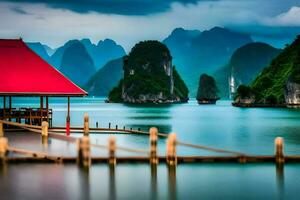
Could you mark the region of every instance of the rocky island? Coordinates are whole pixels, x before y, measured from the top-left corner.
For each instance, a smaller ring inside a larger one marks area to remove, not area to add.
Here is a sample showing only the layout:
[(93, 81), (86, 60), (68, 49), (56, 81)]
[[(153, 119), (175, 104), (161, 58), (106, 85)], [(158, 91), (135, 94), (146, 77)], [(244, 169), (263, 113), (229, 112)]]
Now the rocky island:
[(271, 64), (262, 71), (259, 75), (249, 86), (243, 85), (239, 86), (235, 99), (233, 103), (234, 106), (249, 107), (300, 107), (300, 36), (298, 36), (294, 42), (286, 47), (276, 58), (272, 60)]
[(168, 48), (160, 42), (156, 41), (143, 41), (134, 46), (128, 56), (123, 57), (123, 65), (124, 77), (120, 81), (117, 87), (114, 88), (110, 93), (107, 101), (110, 102), (139, 103), (180, 103), (188, 101), (188, 89), (173, 65), (172, 64), (172, 57)]
[(213, 77), (206, 74), (202, 74), (200, 77), (198, 90), (197, 94), (197, 98), (196, 98), (199, 104), (215, 104), (218, 99), (219, 101), (219, 98), (217, 94), (219, 90), (218, 89), (216, 85), (216, 83)]

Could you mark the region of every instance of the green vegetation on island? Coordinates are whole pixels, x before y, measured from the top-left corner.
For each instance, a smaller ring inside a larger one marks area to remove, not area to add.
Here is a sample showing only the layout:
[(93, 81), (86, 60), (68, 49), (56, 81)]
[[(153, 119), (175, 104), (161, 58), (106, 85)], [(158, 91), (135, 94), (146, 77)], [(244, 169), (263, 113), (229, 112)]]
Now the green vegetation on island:
[(108, 100), (110, 102), (142, 103), (162, 103), (185, 102), (188, 100), (188, 90), (185, 84), (176, 70), (172, 65), (172, 58), (168, 49), (165, 45), (157, 41), (143, 41), (134, 46), (128, 56), (123, 57), (123, 62), (124, 78), (120, 81), (119, 85), (110, 92)]
[(235, 104), (244, 103), (262, 105), (271, 105), (298, 104), (300, 103), (300, 94), (299, 96), (300, 82), (300, 36), (298, 36), (294, 42), (286, 47), (276, 58), (272, 60), (271, 64), (263, 70), (255, 80), (248, 86), (242, 85), (238, 88), (237, 93), (235, 99)]

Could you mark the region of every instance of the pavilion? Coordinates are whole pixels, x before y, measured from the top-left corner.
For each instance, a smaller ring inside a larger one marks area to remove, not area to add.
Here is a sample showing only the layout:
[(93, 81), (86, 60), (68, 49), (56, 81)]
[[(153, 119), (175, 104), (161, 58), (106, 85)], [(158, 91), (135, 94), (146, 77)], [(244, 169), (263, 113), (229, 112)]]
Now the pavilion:
[[(67, 127), (70, 122), (70, 97), (79, 97), (86, 96), (88, 92), (86, 92), (71, 81), (56, 69), (49, 64), (34, 52), (20, 39), (0, 39), (0, 72), (1, 76), (0, 83), (0, 96), (3, 97), (3, 109), (0, 109), (0, 119), (10, 120), (14, 119), (18, 122), (24, 121), (29, 124), (35, 124), (40, 125), (42, 121), (48, 121), (52, 126), (52, 109), (49, 109), (49, 105), (48, 101), (49, 97), (66, 97), (68, 101), (67, 114)], [(19, 108), (17, 109), (12, 107), (12, 97), (40, 97), (40, 108)], [(46, 104), (44, 107), (44, 99)]]

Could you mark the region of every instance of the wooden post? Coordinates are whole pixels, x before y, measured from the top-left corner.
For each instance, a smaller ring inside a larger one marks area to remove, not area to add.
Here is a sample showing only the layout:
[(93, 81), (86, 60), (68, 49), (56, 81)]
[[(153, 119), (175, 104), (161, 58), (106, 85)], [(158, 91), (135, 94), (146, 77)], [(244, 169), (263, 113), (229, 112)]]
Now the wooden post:
[(4, 135), (3, 123), (1, 121), (0, 123), (0, 137), (3, 137)]
[(32, 125), (32, 110), (30, 108), (29, 113), (30, 113), (29, 118), (29, 124)]
[(166, 156), (166, 160), (168, 165), (171, 166), (176, 166), (177, 162), (176, 149), (176, 134), (174, 133), (170, 133), (172, 134), (169, 134), (167, 141)]
[(48, 145), (48, 131), (49, 123), (47, 121), (43, 121), (42, 124), (42, 135), (41, 139), (42, 137), (42, 142), (43, 146), (47, 147)]
[(88, 136), (83, 136), (83, 137), (77, 140), (78, 153), (78, 157), (77, 160), (79, 165), (85, 167), (90, 167), (91, 163), (90, 146), (90, 140)]
[(243, 163), (243, 164), (247, 162), (247, 160), (245, 156), (243, 155), (241, 155), (238, 159), (239, 163)]
[(96, 128), (98, 128), (98, 122), (96, 122)]
[(108, 144), (109, 156), (109, 164), (111, 165), (115, 165), (116, 163), (116, 158), (115, 154), (116, 148), (116, 141), (115, 137), (111, 136), (110, 136), (108, 140)]
[(85, 113), (84, 116), (84, 129), (83, 127), (84, 136), (88, 136), (89, 134), (89, 117), (87, 113)]
[(69, 136), (70, 134), (70, 97), (68, 97), (67, 101), (68, 101), (67, 106), (67, 110), (66, 125), (66, 135)]
[(111, 123), (109, 121), (109, 129), (111, 129)]
[(159, 162), (157, 155), (157, 141), (158, 137), (157, 136), (158, 132), (157, 128), (153, 127), (149, 129), (150, 135), (149, 133), (150, 137), (150, 163), (155, 165), (158, 164), (158, 160)]
[(284, 149), (283, 151), (284, 145), (284, 141), (282, 137), (276, 137), (275, 140), (275, 155), (276, 163), (279, 164), (283, 164), (285, 160), (284, 157)]
[(48, 96), (46, 96), (46, 108), (47, 118), (47, 122), (49, 122), (49, 107)]
[(4, 137), (1, 137), (0, 140), (0, 158), (3, 162), (5, 160), (7, 152), (8, 144), (8, 139)]
[(44, 137), (48, 137), (48, 131), (49, 123), (47, 121), (43, 121), (42, 124), (42, 136)]

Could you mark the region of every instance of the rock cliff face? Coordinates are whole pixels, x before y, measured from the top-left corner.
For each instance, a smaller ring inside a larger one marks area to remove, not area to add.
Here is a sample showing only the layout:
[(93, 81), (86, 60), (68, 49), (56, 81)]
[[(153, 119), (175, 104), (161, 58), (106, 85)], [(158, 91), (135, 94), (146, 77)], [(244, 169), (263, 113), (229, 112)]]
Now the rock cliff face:
[(97, 71), (95, 75), (93, 75), (84, 88), (89, 94), (89, 95), (96, 96), (108, 96), (109, 92), (117, 85), (119, 81), (123, 76), (123, 60), (124, 59), (120, 58), (111, 61), (105, 64), (102, 68)]
[[(269, 66), (264, 69), (256, 78), (250, 85), (249, 87), (245, 86), (240, 86), (237, 91), (237, 97), (243, 98), (243, 93), (247, 92), (251, 94), (254, 98), (254, 104), (264, 106), (289, 106), (298, 107), (300, 100), (300, 36), (298, 36), (294, 42), (286, 47), (277, 57), (273, 59)], [(246, 90), (241, 90), (241, 87), (246, 88)]]
[(199, 81), (199, 85), (197, 95), (197, 100), (199, 104), (215, 104), (216, 102), (219, 98), (217, 94), (219, 91), (216, 85), (216, 83), (213, 77), (206, 74), (202, 74), (200, 77)]
[[(202, 73), (207, 73), (211, 74), (215, 72), (223, 66), (228, 63), (228, 61), (236, 49), (253, 41), (249, 35), (243, 34), (225, 28), (215, 27), (209, 30), (201, 32), (196, 30), (185, 30), (181, 28), (175, 29), (163, 42), (170, 50), (173, 57), (173, 62), (189, 89), (191, 97), (196, 97), (199, 77)], [(226, 82), (227, 84), (227, 77)]]
[[(188, 91), (186, 86), (172, 65), (172, 58), (168, 49), (165, 45), (157, 41), (146, 41), (138, 43), (134, 46), (128, 56), (124, 56), (123, 63), (124, 76), (117, 89), (116, 87), (109, 95), (109, 101), (114, 102), (137, 103), (165, 103), (186, 102), (188, 99)], [(121, 95), (119, 94), (121, 90)]]
[(282, 51), (279, 49), (277, 49), (267, 44), (259, 42), (252, 42), (254, 43), (249, 43), (237, 49), (233, 54), (230, 59), (229, 63), (215, 73), (214, 74), (218, 86), (220, 90), (220, 94), (222, 98), (231, 98), (236, 91), (237, 87), (242, 84), (250, 84), (259, 74), (264, 68), (270, 64), (270, 62)]
[(285, 101), (287, 105), (293, 105), (293, 107), (295, 106), (300, 107), (300, 84), (289, 81), (288, 81), (286, 85), (284, 95), (285, 97)]

